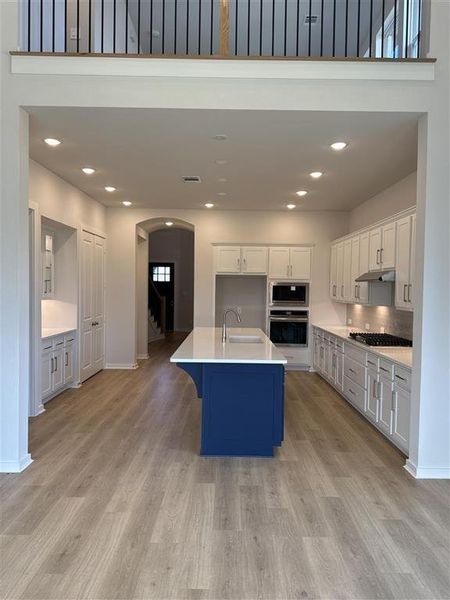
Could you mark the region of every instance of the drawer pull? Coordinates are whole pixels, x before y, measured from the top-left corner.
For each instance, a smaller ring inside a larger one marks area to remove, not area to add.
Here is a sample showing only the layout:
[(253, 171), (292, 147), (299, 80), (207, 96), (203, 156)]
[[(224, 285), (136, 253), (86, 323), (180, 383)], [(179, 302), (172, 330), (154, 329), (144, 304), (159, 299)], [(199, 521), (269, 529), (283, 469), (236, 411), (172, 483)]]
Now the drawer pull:
[(356, 372), (351, 368), (349, 368), (349, 371), (354, 374), (356, 374)]
[(395, 377), (403, 381), (407, 381), (407, 379), (400, 376), (401, 375), (396, 374)]
[(376, 366), (376, 363), (373, 362), (369, 360), (367, 360), (368, 364), (370, 364), (374, 366)]
[(380, 365), (380, 370), (384, 371), (385, 372), (389, 372), (389, 370), (381, 366)]
[(51, 344), (50, 346), (45, 347), (44, 350), (47, 350), (52, 348)]
[(61, 345), (65, 342), (62, 341), (60, 342), (59, 342), (55, 345), (57, 346)]
[(355, 392), (350, 388), (349, 387), (349, 392), (354, 395), (355, 395)]
[(71, 339), (66, 340), (66, 342), (70, 342), (74, 341), (74, 338), (69, 338)]

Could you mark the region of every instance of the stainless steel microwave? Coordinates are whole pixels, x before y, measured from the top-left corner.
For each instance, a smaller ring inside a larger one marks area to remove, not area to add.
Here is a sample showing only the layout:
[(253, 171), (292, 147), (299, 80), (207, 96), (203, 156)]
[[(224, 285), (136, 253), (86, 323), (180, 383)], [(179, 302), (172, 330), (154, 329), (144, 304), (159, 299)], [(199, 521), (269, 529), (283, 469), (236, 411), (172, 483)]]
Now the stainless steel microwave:
[(309, 302), (309, 283), (291, 282), (270, 282), (269, 297), (269, 306), (300, 306), (307, 307)]

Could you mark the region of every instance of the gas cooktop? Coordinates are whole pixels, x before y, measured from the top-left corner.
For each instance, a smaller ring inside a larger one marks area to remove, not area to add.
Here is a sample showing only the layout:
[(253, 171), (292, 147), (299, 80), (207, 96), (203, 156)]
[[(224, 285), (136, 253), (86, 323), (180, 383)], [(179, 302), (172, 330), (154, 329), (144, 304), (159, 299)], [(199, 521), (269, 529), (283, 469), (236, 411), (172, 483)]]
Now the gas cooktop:
[(412, 341), (404, 338), (385, 333), (372, 333), (354, 332), (349, 334), (349, 337), (359, 342), (366, 344), (370, 346), (385, 346), (408, 347), (412, 347)]

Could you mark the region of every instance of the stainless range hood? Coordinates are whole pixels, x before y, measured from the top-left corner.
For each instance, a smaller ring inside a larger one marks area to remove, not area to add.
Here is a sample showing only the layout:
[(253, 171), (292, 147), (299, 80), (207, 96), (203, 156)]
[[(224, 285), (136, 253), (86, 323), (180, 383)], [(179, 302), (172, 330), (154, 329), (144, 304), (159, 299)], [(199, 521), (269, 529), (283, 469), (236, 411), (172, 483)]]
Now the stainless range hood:
[(356, 282), (372, 282), (376, 281), (381, 282), (395, 282), (395, 270), (390, 270), (388, 271), (371, 271), (364, 274), (360, 276), (355, 279)]

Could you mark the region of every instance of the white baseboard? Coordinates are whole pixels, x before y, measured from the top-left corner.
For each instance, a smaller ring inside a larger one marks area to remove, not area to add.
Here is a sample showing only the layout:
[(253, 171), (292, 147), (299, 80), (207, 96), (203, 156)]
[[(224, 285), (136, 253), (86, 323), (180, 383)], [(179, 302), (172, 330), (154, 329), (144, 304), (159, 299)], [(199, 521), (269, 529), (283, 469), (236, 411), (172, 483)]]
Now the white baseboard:
[(450, 479), (450, 468), (432, 467), (418, 467), (408, 459), (407, 459), (404, 467), (406, 471), (416, 479)]
[(129, 364), (124, 364), (116, 363), (118, 364), (111, 363), (109, 363), (105, 365), (105, 369), (110, 370), (132, 370), (137, 369), (139, 365), (137, 363)]
[(30, 454), (28, 454), (19, 461), (0, 461), (0, 473), (19, 473), (25, 470), (33, 461)]
[(137, 359), (140, 360), (145, 360), (149, 358), (149, 354), (147, 353), (145, 354), (141, 354), (137, 355)]

